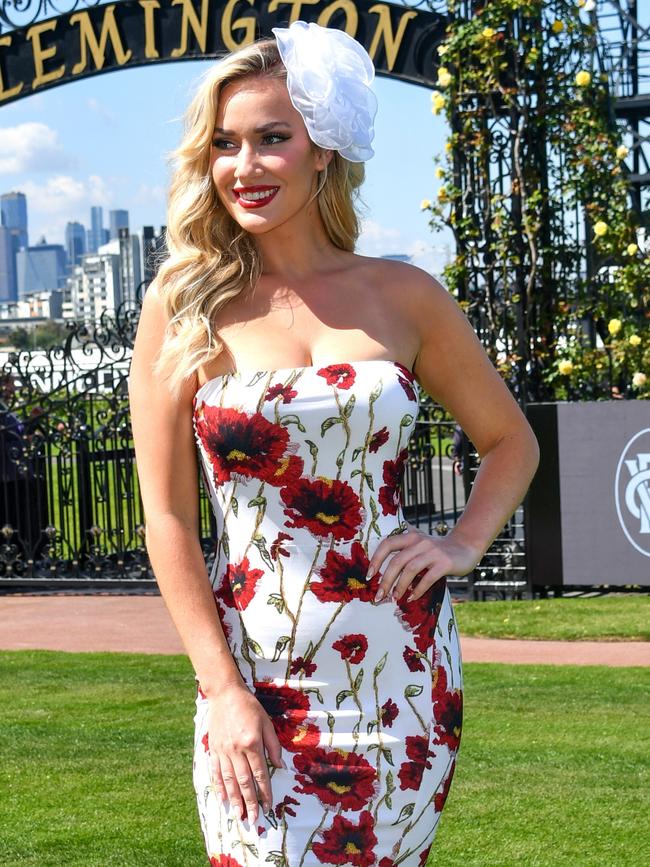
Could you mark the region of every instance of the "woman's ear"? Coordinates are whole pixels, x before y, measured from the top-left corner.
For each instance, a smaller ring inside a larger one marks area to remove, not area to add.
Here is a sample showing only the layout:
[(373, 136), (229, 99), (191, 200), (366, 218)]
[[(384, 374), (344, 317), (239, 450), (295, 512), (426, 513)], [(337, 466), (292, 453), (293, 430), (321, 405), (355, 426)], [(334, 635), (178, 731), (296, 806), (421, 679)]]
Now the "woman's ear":
[(316, 169), (320, 171), (324, 170), (331, 161), (333, 157), (334, 151), (321, 148), (318, 148), (316, 154)]

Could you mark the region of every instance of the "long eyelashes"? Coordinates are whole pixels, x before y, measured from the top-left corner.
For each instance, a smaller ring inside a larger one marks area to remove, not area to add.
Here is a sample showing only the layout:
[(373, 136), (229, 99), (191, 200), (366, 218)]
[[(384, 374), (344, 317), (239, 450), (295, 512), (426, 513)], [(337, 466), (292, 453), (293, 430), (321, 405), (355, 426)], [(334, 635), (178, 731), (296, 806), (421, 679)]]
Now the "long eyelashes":
[[(288, 140), (290, 136), (286, 136), (279, 134), (269, 134), (262, 139), (262, 143), (267, 143), (271, 144), (283, 142)], [(234, 144), (230, 140), (222, 138), (215, 137), (212, 142), (213, 146), (217, 149), (222, 150), (229, 150), (228, 145)], [(268, 141), (272, 139), (277, 141)]]

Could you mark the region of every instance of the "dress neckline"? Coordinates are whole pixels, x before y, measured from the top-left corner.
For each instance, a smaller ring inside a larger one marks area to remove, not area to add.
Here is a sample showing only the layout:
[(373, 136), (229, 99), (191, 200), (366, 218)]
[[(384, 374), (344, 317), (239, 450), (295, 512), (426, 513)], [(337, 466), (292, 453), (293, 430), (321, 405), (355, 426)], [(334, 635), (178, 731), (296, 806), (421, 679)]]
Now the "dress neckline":
[(251, 371), (239, 370), (214, 376), (201, 385), (195, 393), (194, 399), (208, 386), (219, 381), (233, 376), (238, 377), (247, 376), (251, 377), (261, 374), (278, 374), (293, 371), (305, 371), (318, 368), (333, 367), (346, 364), (347, 365), (356, 366), (361, 364), (376, 363), (384, 363), (393, 365), (397, 367), (401, 370), (407, 372), (414, 382), (416, 381), (413, 372), (407, 367), (400, 362), (392, 359), (375, 358), (371, 359), (350, 360), (291, 367), (283, 367), (272, 369), (264, 369)]

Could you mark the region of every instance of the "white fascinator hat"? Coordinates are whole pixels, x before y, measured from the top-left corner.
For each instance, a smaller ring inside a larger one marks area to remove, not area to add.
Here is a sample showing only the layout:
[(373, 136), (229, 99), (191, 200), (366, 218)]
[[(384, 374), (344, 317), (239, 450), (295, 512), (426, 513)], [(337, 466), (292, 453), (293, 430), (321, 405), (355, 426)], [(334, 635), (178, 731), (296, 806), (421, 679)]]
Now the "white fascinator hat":
[(345, 158), (354, 162), (365, 162), (375, 154), (371, 144), (374, 137), (374, 120), (377, 110), (377, 99), (370, 86), (375, 78), (374, 65), (365, 48), (347, 33), (343, 31), (297, 20), (287, 28), (272, 28), (283, 64), (287, 71), (287, 86), (292, 104), (300, 112), (312, 142), (324, 148), (337, 150)]

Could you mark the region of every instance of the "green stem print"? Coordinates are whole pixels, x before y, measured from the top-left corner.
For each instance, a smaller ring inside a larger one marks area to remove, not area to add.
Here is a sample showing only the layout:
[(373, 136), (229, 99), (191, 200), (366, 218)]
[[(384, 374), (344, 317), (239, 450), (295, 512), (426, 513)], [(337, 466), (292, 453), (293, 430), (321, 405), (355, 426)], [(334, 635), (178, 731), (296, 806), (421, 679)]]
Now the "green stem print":
[(292, 657), (293, 649), (295, 646), (297, 627), (304, 597), (310, 583), (315, 566), (318, 561), (323, 542), (319, 540), (310, 568), (302, 588), (298, 606), (292, 628), (289, 645), (288, 643), (289, 650), (287, 658), (287, 666), (285, 676), (287, 680), (290, 678)]
[(305, 858), (307, 853), (311, 847), (314, 838), (323, 825), (327, 816), (329, 811), (326, 808), (318, 825), (314, 830), (309, 837), (299, 863), (299, 867), (302, 867)]

